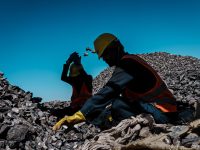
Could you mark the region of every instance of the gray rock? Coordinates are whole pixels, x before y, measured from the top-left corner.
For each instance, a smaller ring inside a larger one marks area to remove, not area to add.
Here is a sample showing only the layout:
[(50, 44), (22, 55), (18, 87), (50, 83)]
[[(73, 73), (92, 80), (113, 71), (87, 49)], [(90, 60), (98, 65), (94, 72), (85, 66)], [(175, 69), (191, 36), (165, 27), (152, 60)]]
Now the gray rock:
[(10, 129), (9, 125), (5, 124), (2, 124), (0, 128), (0, 135), (1, 139), (5, 139), (8, 131)]
[(0, 149), (2, 149), (6, 147), (6, 140), (0, 140)]
[(19, 142), (15, 141), (8, 141), (7, 143), (9, 147), (9, 148), (14, 149), (19, 147)]
[(12, 109), (13, 112), (18, 114), (19, 113), (19, 109), (15, 107), (13, 108)]
[(20, 142), (24, 140), (25, 140), (26, 136), (28, 132), (28, 127), (25, 125), (15, 125), (14, 127), (10, 128), (7, 134), (7, 140), (11, 141), (15, 141)]
[(4, 114), (2, 113), (0, 113), (0, 123), (3, 122), (4, 118)]

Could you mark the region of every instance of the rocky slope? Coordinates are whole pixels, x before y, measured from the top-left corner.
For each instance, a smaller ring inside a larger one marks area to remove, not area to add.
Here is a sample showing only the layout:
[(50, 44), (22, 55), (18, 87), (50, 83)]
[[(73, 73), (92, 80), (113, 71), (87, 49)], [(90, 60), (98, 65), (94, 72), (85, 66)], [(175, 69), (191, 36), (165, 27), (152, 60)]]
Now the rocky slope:
[[(71, 128), (64, 126), (56, 133), (52, 131), (52, 127), (63, 114), (62, 109), (68, 106), (69, 102), (63, 102), (55, 101), (43, 103), (41, 102), (41, 98), (32, 97), (32, 93), (23, 90), (16, 86), (10, 85), (8, 81), (4, 78), (3, 73), (0, 73), (0, 149), (25, 149), (29, 150), (34, 149), (49, 149), (53, 150), (60, 149), (131, 149), (180, 149), (200, 149), (200, 121), (198, 120), (190, 124), (177, 126), (155, 124), (153, 119), (150, 115), (144, 114), (122, 121), (115, 127), (108, 130), (102, 131), (98, 128), (86, 123), (78, 124)], [(173, 55), (166, 53), (152, 53), (139, 55), (142, 57), (157, 70), (177, 99), (177, 101), (181, 101), (190, 105), (193, 105), (195, 101), (200, 101), (200, 60), (192, 57)], [(115, 68), (108, 68), (95, 78), (93, 82), (93, 93), (96, 93), (107, 81), (110, 77), (114, 69)]]
[(56, 133), (52, 131), (52, 126), (58, 121), (57, 114), (59, 118), (63, 116), (59, 116), (60, 110), (61, 110), (69, 105), (69, 102), (64, 102), (54, 101), (47, 103), (41, 103), (41, 98), (33, 97), (30, 92), (26, 92), (19, 88), (20, 87), (10, 85), (8, 81), (4, 78), (2, 72), (0, 75), (0, 149), (21, 149), (32, 150), (49, 149), (53, 150), (64, 149), (62, 150), (71, 149), (75, 149), (84, 142), (85, 139), (92, 137), (99, 132), (99, 129), (94, 127), (91, 125), (83, 124), (77, 125), (69, 130), (65, 125), (61, 130)]

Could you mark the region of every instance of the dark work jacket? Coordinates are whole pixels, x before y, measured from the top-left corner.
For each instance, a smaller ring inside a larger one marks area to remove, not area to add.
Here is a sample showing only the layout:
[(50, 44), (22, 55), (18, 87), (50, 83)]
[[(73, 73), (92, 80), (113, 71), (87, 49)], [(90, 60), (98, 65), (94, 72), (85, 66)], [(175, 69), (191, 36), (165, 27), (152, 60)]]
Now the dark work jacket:
[[(128, 54), (123, 57), (120, 61), (119, 66), (117, 66), (112, 76), (106, 85), (96, 94), (87, 101), (81, 109), (81, 111), (85, 116), (85, 117), (89, 116), (93, 113), (97, 112), (104, 107), (105, 107), (110, 103), (110, 99), (115, 99), (115, 98), (120, 96), (121, 95), (129, 102), (137, 100), (144, 100), (140, 97), (138, 97), (136, 93), (140, 94), (141, 95), (146, 93), (154, 88), (157, 83), (157, 79), (158, 75), (156, 74), (155, 76), (155, 70), (151, 71), (149, 71), (150, 66), (146, 64), (145, 65), (137, 63), (140, 61), (135, 61), (135, 57), (140, 60), (145, 62), (144, 60), (139, 57), (135, 55), (130, 55)], [(169, 103), (170, 106), (172, 101), (174, 108), (173, 111), (176, 111), (176, 106), (174, 97), (172, 95), (164, 83), (160, 78), (159, 81), (163, 85), (164, 89), (159, 91), (158, 89), (157, 93), (156, 93), (155, 99), (151, 99), (155, 97), (154, 96), (149, 95), (151, 100), (149, 102), (154, 103), (154, 100), (157, 101), (157, 99), (156, 98), (160, 98), (159, 99), (158, 101), (162, 101), (163, 96), (159, 97), (156, 97), (158, 95), (163, 92), (166, 92), (165, 97), (173, 99)], [(168, 106), (168, 100), (165, 99), (164, 102), (167, 101), (166, 103)], [(160, 106), (161, 111), (164, 111), (163, 110)], [(160, 102), (155, 102), (157, 103), (155, 104), (160, 103)], [(134, 58), (129, 58), (133, 56)], [(145, 102), (148, 102), (148, 101), (145, 100)], [(129, 91), (128, 95), (127, 91)], [(169, 97), (167, 96), (169, 93)]]
[(62, 77), (61, 75), (61, 80), (64, 81), (72, 86), (71, 106), (71, 107), (77, 110), (80, 109), (87, 99), (91, 97), (92, 95), (92, 76), (87, 74), (84, 69), (82, 69), (80, 70), (80, 74), (78, 76), (74, 77), (67, 76), (67, 75), (69, 68), (69, 64), (64, 64), (63, 68)]

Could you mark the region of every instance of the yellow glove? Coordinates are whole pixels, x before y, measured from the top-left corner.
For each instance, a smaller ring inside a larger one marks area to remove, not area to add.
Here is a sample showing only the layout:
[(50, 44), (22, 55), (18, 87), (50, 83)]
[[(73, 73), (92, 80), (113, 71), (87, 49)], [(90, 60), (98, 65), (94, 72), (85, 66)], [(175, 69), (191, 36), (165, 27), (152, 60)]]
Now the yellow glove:
[(67, 116), (63, 118), (54, 125), (53, 128), (54, 131), (61, 129), (60, 128), (63, 124), (74, 125), (74, 124), (82, 122), (86, 120), (83, 114), (81, 114), (83, 113), (79, 111), (77, 112), (73, 115), (71, 116)]

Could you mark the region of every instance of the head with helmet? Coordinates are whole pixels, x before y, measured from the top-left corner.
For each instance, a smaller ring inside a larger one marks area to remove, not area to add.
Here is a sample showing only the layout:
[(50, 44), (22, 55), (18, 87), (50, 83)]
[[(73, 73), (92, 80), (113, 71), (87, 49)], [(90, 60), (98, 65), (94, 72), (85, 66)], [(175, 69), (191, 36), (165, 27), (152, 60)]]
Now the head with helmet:
[(104, 61), (110, 66), (118, 65), (119, 61), (124, 55), (125, 54), (123, 45), (120, 42), (116, 36), (112, 34), (108, 33), (104, 33), (100, 35), (99, 35), (94, 42), (94, 44), (95, 50), (98, 55), (99, 58), (103, 58)]
[(80, 70), (83, 68), (81, 64), (74, 64), (74, 63), (70, 65), (70, 69), (69, 76), (72, 77), (78, 77), (76, 76), (80, 75)]

